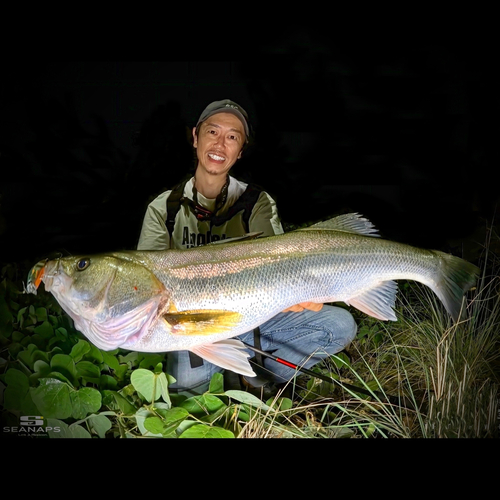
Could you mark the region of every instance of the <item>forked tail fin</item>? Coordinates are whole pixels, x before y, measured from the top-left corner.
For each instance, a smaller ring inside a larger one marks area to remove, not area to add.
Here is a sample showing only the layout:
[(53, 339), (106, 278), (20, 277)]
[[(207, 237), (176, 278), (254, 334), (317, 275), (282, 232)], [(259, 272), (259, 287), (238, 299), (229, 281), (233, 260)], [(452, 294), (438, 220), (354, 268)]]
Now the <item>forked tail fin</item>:
[(437, 281), (435, 286), (431, 287), (442, 302), (446, 309), (455, 321), (459, 320), (462, 307), (462, 299), (465, 293), (475, 284), (480, 272), (478, 267), (458, 257), (438, 251), (433, 251), (440, 259), (440, 266), (441, 274)]

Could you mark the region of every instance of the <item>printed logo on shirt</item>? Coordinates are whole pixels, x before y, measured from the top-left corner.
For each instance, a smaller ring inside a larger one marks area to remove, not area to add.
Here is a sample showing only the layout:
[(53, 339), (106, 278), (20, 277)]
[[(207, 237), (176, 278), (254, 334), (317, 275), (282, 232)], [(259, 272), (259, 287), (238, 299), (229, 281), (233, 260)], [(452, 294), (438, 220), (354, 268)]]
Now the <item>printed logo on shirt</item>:
[(183, 231), (182, 246), (186, 248), (190, 248), (199, 246), (225, 239), (227, 238), (226, 234), (219, 235), (215, 234), (212, 234), (210, 230), (205, 233), (199, 233), (189, 232), (189, 227), (184, 225)]

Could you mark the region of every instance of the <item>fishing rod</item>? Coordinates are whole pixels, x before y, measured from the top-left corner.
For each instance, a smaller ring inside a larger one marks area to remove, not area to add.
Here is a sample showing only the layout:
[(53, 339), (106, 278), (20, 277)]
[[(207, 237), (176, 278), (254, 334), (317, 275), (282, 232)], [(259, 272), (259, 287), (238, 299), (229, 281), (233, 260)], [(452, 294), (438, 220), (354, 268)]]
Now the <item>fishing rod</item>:
[(391, 403), (398, 406), (403, 406), (410, 409), (414, 409), (414, 406), (405, 398), (400, 399), (400, 398), (383, 393), (375, 390), (371, 390), (345, 383), (324, 375), (312, 371), (308, 369), (278, 357), (269, 352), (257, 348), (247, 343), (242, 342), (245, 346), (255, 352), (272, 360), (296, 370), (300, 371), (306, 374), (330, 383), (334, 382), (343, 388), (370, 396), (376, 396), (382, 400), (386, 399)]

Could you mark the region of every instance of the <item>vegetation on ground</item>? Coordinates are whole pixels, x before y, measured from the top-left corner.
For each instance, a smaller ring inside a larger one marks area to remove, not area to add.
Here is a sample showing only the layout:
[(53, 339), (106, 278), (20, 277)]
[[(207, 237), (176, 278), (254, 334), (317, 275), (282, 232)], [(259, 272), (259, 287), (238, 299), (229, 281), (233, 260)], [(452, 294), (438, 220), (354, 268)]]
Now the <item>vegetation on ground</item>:
[[(280, 395), (265, 401), (246, 391), (225, 389), (223, 376), (216, 373), (206, 394), (190, 397), (177, 395), (168, 390), (173, 379), (165, 370), (165, 355), (117, 350), (106, 352), (95, 347), (79, 332), (51, 295), (41, 288), (38, 295), (23, 294), (23, 284), (31, 263), (2, 265), (0, 280), (0, 392), (2, 437), (31, 438), (286, 438), (493, 438), (499, 437), (500, 337), (500, 298), (499, 257), (486, 248), (480, 257), (482, 275), (478, 285), (464, 298), (464, 318), (455, 325), (430, 290), (414, 282), (400, 282), (396, 322), (381, 322), (353, 310), (359, 326), (357, 337), (347, 350), (316, 365), (312, 371), (331, 378), (332, 382), (299, 373), (291, 383), (294, 390), (293, 400)], [(342, 383), (373, 391), (372, 396), (343, 387)], [(399, 405), (382, 397), (380, 393), (398, 398)]]

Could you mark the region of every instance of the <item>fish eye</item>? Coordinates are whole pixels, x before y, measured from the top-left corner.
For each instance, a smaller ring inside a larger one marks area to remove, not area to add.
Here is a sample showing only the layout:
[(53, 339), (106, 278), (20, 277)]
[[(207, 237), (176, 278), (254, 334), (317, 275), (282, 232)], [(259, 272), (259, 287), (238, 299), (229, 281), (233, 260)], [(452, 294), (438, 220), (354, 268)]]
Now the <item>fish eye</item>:
[(80, 260), (79, 260), (76, 265), (78, 271), (82, 271), (89, 267), (89, 266), (91, 262), (89, 258), (84, 258)]

